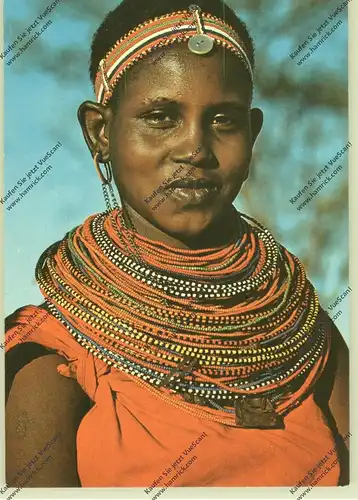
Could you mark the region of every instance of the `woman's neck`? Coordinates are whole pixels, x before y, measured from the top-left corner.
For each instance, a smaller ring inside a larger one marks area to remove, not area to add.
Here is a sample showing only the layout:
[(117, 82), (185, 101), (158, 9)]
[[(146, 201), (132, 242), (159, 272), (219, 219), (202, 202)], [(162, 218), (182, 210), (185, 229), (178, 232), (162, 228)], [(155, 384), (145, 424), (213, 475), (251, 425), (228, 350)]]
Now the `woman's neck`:
[(233, 206), (215, 222), (199, 235), (194, 238), (188, 239), (172, 236), (166, 233), (147, 220), (132, 208), (129, 204), (125, 203), (125, 209), (123, 215), (126, 222), (128, 225), (128, 214), (134, 227), (139, 234), (149, 239), (159, 241), (167, 245), (175, 248), (188, 249), (197, 249), (212, 248), (224, 246), (234, 241), (238, 238), (240, 233), (237, 222), (237, 212)]

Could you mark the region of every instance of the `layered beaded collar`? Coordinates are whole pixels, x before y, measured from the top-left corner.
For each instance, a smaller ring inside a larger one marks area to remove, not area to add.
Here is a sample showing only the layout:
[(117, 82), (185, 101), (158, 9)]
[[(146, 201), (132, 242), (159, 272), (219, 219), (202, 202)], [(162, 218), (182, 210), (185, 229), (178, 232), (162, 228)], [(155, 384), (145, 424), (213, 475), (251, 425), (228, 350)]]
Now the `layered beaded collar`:
[[(38, 262), (36, 276), (51, 312), (86, 349), (112, 367), (121, 370), (136, 382), (168, 402), (200, 417), (214, 420), (230, 425), (277, 428), (283, 426), (283, 416), (304, 399), (323, 370), (329, 350), (329, 340), (318, 320), (319, 302), (299, 260), (276, 242), (268, 230), (244, 214), (238, 214), (241, 231), (239, 240), (219, 249), (191, 250), (176, 249), (134, 233), (125, 226), (122, 212), (117, 210), (92, 216), (72, 231), (60, 242), (47, 249)], [(141, 261), (136, 260), (132, 246), (134, 241), (141, 254)]]

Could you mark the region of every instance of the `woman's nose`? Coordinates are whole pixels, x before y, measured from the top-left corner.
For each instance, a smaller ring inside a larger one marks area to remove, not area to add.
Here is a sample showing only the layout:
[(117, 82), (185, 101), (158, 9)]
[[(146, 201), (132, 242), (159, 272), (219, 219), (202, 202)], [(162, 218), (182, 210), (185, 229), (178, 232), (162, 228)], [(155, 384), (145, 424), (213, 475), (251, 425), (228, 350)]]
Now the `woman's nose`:
[(217, 162), (211, 146), (211, 141), (202, 124), (192, 124), (184, 129), (183, 129), (179, 140), (173, 152), (172, 156), (173, 162), (190, 164), (196, 166), (205, 166), (208, 168), (213, 168)]

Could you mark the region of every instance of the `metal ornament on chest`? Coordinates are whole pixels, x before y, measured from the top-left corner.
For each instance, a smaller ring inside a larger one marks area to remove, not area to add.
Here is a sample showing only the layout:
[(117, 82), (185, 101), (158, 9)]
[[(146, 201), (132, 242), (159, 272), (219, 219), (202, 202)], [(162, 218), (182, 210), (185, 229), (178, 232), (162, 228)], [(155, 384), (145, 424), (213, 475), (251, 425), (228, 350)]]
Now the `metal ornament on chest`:
[(235, 408), (236, 424), (241, 427), (247, 428), (276, 429), (284, 429), (283, 417), (276, 412), (270, 400), (265, 396), (257, 396), (253, 397), (243, 396), (245, 397), (238, 398), (235, 403)]
[[(245, 396), (237, 397), (234, 405), (235, 411), (235, 422), (238, 427), (257, 429), (284, 429), (284, 424), (283, 417), (276, 412), (272, 403), (266, 396)], [(163, 379), (159, 387), (169, 386), (176, 376), (184, 376), (190, 374), (195, 377), (192, 371), (201, 369), (197, 359), (188, 357), (184, 357), (183, 361), (173, 368), (170, 371)], [(186, 402), (202, 406), (207, 404), (206, 398), (191, 393), (187, 393), (182, 395)]]

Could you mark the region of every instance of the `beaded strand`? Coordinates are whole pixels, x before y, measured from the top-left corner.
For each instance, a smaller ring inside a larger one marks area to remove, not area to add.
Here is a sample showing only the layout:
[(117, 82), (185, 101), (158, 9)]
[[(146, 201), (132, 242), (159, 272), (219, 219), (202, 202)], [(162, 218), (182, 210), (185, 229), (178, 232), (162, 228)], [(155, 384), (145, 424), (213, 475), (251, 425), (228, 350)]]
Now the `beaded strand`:
[[(297, 406), (322, 371), (327, 357), (329, 341), (319, 323), (319, 302), (316, 292), (307, 279), (302, 265), (299, 260), (278, 244), (269, 231), (252, 218), (238, 213), (240, 232), (239, 240), (219, 249), (191, 250), (176, 249), (138, 235), (123, 224), (123, 214), (116, 208), (111, 212), (89, 217), (84, 224), (69, 232), (63, 240), (47, 249), (41, 257), (36, 268), (36, 277), (51, 312), (83, 347), (113, 368), (122, 371), (140, 385), (182, 409), (207, 418), (232, 424), (234, 404), (237, 398), (247, 395), (268, 395), (278, 413), (286, 413)], [(140, 248), (141, 262), (133, 258), (128, 249), (131, 240)], [(177, 368), (190, 359), (192, 368), (188, 371)]]

